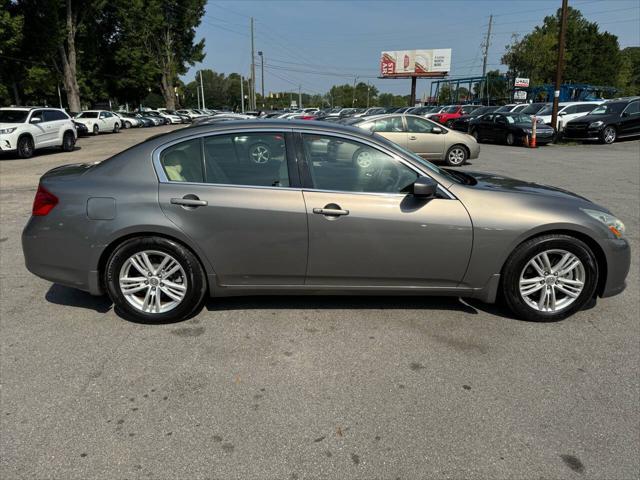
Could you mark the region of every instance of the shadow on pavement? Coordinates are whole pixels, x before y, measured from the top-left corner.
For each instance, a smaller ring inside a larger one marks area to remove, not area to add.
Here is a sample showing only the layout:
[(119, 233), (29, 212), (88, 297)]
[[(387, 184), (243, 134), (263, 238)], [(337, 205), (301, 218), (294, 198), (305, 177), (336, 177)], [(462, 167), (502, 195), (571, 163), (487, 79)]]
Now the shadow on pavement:
[(107, 313), (112, 307), (112, 303), (108, 296), (94, 296), (86, 292), (56, 284), (53, 284), (46, 293), (45, 298), (48, 302), (59, 305), (82, 308), (93, 310), (99, 313)]

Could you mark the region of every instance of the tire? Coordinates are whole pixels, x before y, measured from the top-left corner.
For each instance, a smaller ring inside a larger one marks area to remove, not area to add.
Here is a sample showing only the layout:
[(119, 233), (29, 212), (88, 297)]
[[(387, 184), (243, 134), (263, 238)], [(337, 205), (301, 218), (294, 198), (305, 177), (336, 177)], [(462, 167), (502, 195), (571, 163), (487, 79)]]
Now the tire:
[(125, 121), (123, 124), (123, 126), (126, 130), (127, 129), (131, 128), (132, 125), (131, 124), (129, 121)]
[(75, 137), (73, 133), (69, 131), (68, 131), (63, 134), (62, 150), (65, 152), (70, 152), (74, 150), (75, 146), (75, 141), (76, 141)]
[(271, 147), (265, 143), (260, 142), (250, 145), (248, 149), (248, 157), (251, 163), (261, 165), (267, 164), (272, 158), (272, 154)]
[(614, 126), (606, 126), (602, 131), (600, 134), (600, 139), (602, 143), (606, 144), (610, 144), (614, 143), (617, 137), (617, 132)]
[(18, 141), (17, 148), (17, 153), (20, 158), (25, 159), (30, 158), (34, 155), (35, 147), (34, 142), (32, 137), (28, 135), (23, 135), (25, 136), (20, 137)]
[(98, 125), (94, 125), (93, 128), (93, 135), (98, 135), (99, 133), (99, 129)]
[[(115, 306), (118, 314), (126, 318), (145, 323), (168, 323), (186, 319), (202, 305), (207, 289), (207, 283), (205, 273), (200, 263), (193, 253), (177, 242), (160, 237), (144, 237), (127, 240), (114, 251), (107, 262), (104, 277), (104, 281), (108, 294)], [(134, 255), (141, 255), (144, 251), (147, 255), (153, 268), (159, 267), (163, 258), (168, 258), (166, 265), (172, 270), (178, 266), (175, 272), (167, 272), (171, 276), (163, 277), (155, 272), (150, 275), (143, 260), (139, 269), (131, 260)], [(146, 278), (150, 279), (143, 282), (137, 280), (133, 283), (121, 278)], [(124, 295), (123, 290), (127, 284), (135, 292)], [(155, 292), (160, 292), (159, 304), (154, 301)], [(149, 305), (145, 307), (145, 299), (149, 299)], [(173, 284), (170, 287), (165, 282)]]
[(445, 123), (445, 126), (451, 129), (453, 128), (453, 125), (454, 121), (452, 120), (450, 120)]
[(515, 136), (512, 132), (508, 132), (505, 138), (505, 143), (510, 146), (514, 146), (516, 144), (516, 140)]
[(474, 129), (470, 131), (470, 135), (474, 137), (475, 141), (476, 140), (478, 144), (479, 142), (480, 144), (481, 140), (479, 133), (476, 129)]
[[(579, 310), (594, 298), (598, 279), (598, 265), (593, 253), (583, 241), (567, 235), (553, 234), (534, 238), (519, 245), (510, 256), (503, 269), (502, 282), (502, 291), (506, 304), (517, 317), (531, 321), (556, 321), (568, 317)], [(549, 260), (548, 266), (538, 257), (545, 254)], [(565, 274), (561, 273), (574, 264), (578, 266)], [(534, 259), (538, 259), (538, 267), (533, 266)], [(562, 266), (563, 258), (567, 263)], [(559, 272), (553, 272), (556, 267)], [(572, 294), (567, 296), (566, 291)]]
[(117, 121), (114, 125), (113, 133), (119, 133), (120, 131), (120, 125)]
[(469, 156), (467, 149), (461, 145), (455, 145), (450, 147), (446, 154), (445, 159), (445, 163), (449, 166), (459, 166), (465, 164)]
[(354, 152), (352, 156), (352, 160), (353, 164), (359, 168), (367, 170), (373, 168), (375, 165), (375, 159), (370, 148), (366, 147), (360, 147)]

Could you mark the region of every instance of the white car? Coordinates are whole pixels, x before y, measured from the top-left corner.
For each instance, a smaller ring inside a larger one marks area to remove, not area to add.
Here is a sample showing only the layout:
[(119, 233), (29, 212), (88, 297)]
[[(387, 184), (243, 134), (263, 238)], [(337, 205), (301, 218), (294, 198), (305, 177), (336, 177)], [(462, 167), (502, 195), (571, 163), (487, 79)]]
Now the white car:
[(118, 116), (111, 112), (103, 110), (87, 110), (79, 113), (75, 118), (76, 122), (84, 124), (90, 132), (96, 135), (102, 132), (109, 132), (118, 133), (122, 125), (122, 119)]
[(0, 152), (16, 152), (20, 158), (28, 158), (32, 156), (35, 150), (48, 147), (59, 147), (68, 152), (73, 151), (77, 137), (77, 132), (73, 120), (62, 109), (23, 107), (12, 107), (8, 108), (0, 108)]
[(177, 113), (188, 116), (193, 120), (197, 118), (207, 117), (207, 115), (198, 111), (194, 109), (185, 109), (181, 110), (178, 110)]
[(112, 112), (121, 119), (121, 127), (126, 129), (136, 127), (142, 127), (142, 121), (134, 116), (134, 115), (127, 112)]
[(560, 102), (558, 105), (558, 116), (557, 125), (551, 125), (553, 104), (546, 107), (535, 116), (544, 123), (557, 128), (558, 131), (562, 131), (567, 123), (571, 120), (585, 116), (598, 106), (604, 102), (602, 101), (585, 101), (581, 102)]
[(164, 118), (168, 119), (169, 120), (171, 124), (181, 124), (182, 122), (182, 118), (178, 115), (172, 114), (165, 110), (159, 110), (157, 113)]

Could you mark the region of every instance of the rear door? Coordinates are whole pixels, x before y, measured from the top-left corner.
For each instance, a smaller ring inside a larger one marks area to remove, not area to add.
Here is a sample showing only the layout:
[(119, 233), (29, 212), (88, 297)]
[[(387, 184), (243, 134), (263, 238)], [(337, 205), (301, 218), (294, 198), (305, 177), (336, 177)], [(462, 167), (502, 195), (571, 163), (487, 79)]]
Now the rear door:
[[(443, 129), (438, 125), (425, 119), (412, 116), (405, 117), (407, 127), (408, 139), (408, 148), (424, 158), (434, 160), (441, 160), (444, 156), (445, 141)], [(440, 133), (433, 133), (434, 127), (437, 127)]]
[(291, 159), (287, 154), (291, 143), (290, 134), (279, 131), (239, 131), (198, 137), (172, 143), (154, 154), (154, 163), (160, 177), (159, 192), (160, 205), (170, 220), (204, 250), (216, 273), (218, 284), (234, 286), (303, 285), (306, 271), (308, 240), (306, 210), (296, 168), (291, 169)]
[(59, 110), (47, 110), (43, 113), (47, 121), (45, 129), (47, 133), (48, 142), (50, 145), (61, 146), (65, 126), (68, 120), (67, 116)]
[[(449, 287), (458, 285), (465, 273), (472, 246), (472, 227), (468, 213), (459, 201), (445, 195), (429, 200), (418, 199), (404, 192), (418, 177), (416, 170), (391, 153), (382, 150), (364, 140), (345, 137), (339, 134), (322, 134), (300, 133), (299, 151), (302, 156), (302, 172), (309, 230), (309, 256), (306, 285), (352, 288), (398, 287), (402, 288), (425, 287)], [(319, 151), (319, 147), (339, 140), (344, 147), (342, 151)], [(363, 163), (353, 160), (350, 151), (365, 152), (369, 162)]]

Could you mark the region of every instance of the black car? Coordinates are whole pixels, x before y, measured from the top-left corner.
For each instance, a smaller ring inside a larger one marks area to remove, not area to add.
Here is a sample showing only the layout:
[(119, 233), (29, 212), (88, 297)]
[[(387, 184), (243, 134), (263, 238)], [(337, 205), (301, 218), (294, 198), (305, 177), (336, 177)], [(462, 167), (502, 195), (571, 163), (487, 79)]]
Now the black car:
[(80, 123), (75, 121), (72, 123), (74, 123), (78, 137), (84, 136), (88, 136), (89, 135), (89, 131), (87, 126), (82, 123)]
[(451, 128), (460, 131), (467, 133), (469, 130), (469, 123), (476, 118), (480, 117), (482, 115), (496, 111), (500, 107), (496, 106), (484, 106), (478, 108), (474, 110), (468, 115), (464, 115), (456, 119), (451, 122)]
[[(469, 133), (479, 142), (483, 140), (487, 140), (506, 143), (508, 145), (522, 144), (525, 137), (531, 137), (532, 133), (532, 116), (523, 114), (507, 112), (503, 113), (494, 112), (483, 115), (471, 121), (469, 125)], [(539, 121), (536, 125), (536, 143), (542, 145), (547, 144), (553, 141), (555, 132), (553, 128)]]
[(606, 144), (611, 144), (618, 138), (630, 137), (640, 135), (640, 97), (631, 97), (607, 101), (597, 107), (587, 115), (566, 123), (564, 130), (564, 138), (579, 140), (598, 140)]

